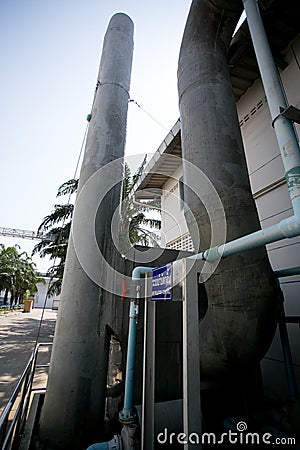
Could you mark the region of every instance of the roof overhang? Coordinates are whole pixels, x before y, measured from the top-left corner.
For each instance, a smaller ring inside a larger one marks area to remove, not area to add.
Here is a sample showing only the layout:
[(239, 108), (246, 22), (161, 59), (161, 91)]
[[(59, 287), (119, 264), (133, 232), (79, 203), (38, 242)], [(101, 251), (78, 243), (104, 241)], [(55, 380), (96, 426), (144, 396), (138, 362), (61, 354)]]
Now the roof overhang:
[[(182, 148), (181, 145), (180, 120), (178, 120), (167, 135), (160, 146), (147, 165), (143, 174), (140, 178), (134, 189), (136, 198), (143, 199), (152, 198), (161, 195), (161, 190), (164, 184), (181, 165)], [(170, 158), (169, 155), (175, 156), (177, 158)]]
[[(259, 0), (260, 9), (274, 59), (279, 69), (283, 69), (288, 66), (287, 55), (293, 40), (299, 35), (299, 13), (294, 0)], [(182, 155), (180, 129), (180, 119), (172, 128), (154, 155), (145, 168), (145, 172), (135, 186), (136, 197), (143, 198), (152, 198), (161, 194), (161, 190), (166, 181), (175, 171), (180, 165), (180, 159)], [(234, 96), (237, 101), (260, 76), (247, 22), (246, 19), (231, 41), (228, 56), (228, 64)], [(166, 158), (171, 154), (179, 158)]]

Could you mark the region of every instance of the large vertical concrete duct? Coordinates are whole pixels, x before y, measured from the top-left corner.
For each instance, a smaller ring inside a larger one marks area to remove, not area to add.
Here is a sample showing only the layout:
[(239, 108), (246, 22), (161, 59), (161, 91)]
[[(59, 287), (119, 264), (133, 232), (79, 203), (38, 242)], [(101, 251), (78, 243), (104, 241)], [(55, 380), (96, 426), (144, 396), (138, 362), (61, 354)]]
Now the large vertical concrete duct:
[[(107, 325), (114, 321), (115, 308), (112, 296), (91, 280), (79, 261), (75, 250), (76, 244), (71, 234), (68, 250), (50, 368), (49, 379), (41, 421), (41, 436), (47, 448), (78, 449), (100, 439), (103, 421), (106, 393), (107, 373)], [(100, 168), (124, 155), (127, 114), (133, 50), (133, 24), (130, 18), (124, 14), (118, 13), (111, 18), (104, 41), (98, 79), (98, 83), (80, 176), (78, 198), (86, 183)], [(119, 166), (115, 165), (116, 174), (108, 170), (107, 177), (116, 177), (115, 187), (109, 191), (100, 207), (100, 212), (90, 211), (98, 244), (108, 263), (113, 264), (114, 254), (110, 228), (113, 215), (120, 202), (120, 171), (122, 171), (122, 159)], [(77, 215), (73, 219), (77, 221), (77, 236), (84, 235), (86, 229), (81, 223), (82, 218)], [(102, 193), (97, 192), (97, 183), (91, 194), (99, 199)], [(95, 254), (91, 253), (90, 257), (96, 262)], [(99, 273), (105, 269), (99, 266)], [(111, 185), (115, 185), (112, 178)]]
[[(242, 10), (242, 2), (238, 0), (194, 0), (188, 18), (181, 47), (178, 72), (179, 100), (182, 131), (183, 161), (185, 192), (185, 201), (196, 219), (193, 221), (190, 214), (185, 214), (192, 237), (195, 241), (195, 223), (200, 232), (200, 251), (211, 247), (211, 223), (203, 204), (209, 204), (210, 200), (209, 195), (200, 192), (196, 195), (188, 189), (190, 173), (190, 167), (185, 161), (193, 164), (202, 170), (209, 178), (217, 190), (225, 210), (227, 226), (227, 241), (243, 236), (260, 228), (258, 217), (249, 182), (246, 163), (226, 57), (231, 37)], [(253, 363), (258, 362), (267, 350), (274, 335), (277, 315), (277, 299), (275, 282), (265, 248), (258, 248), (221, 261), (215, 273), (205, 284), (208, 300), (208, 310), (200, 325), (201, 370), (210, 376), (246, 369)], [(222, 220), (221, 211), (214, 211), (213, 220), (217, 223)]]

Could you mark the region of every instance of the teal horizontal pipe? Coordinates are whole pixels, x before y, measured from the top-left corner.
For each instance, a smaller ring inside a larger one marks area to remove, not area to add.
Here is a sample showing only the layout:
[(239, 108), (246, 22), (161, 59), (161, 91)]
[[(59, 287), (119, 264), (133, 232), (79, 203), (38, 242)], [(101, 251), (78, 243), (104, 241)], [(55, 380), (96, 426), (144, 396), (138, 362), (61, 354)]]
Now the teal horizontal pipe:
[(206, 250), (190, 257), (187, 259), (199, 259), (213, 262), (225, 257), (229, 256), (261, 246), (287, 238), (291, 238), (300, 235), (300, 214), (298, 214), (282, 221), (277, 224), (226, 243)]

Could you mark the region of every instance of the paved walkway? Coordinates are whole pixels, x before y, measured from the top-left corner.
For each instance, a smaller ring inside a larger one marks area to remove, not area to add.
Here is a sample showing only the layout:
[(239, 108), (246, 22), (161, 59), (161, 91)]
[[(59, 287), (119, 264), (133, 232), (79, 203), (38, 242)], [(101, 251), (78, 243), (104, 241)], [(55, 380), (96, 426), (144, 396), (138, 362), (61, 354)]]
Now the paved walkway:
[[(25, 313), (16, 311), (5, 314), (0, 314), (0, 414), (12, 393), (24, 369), (34, 348), (35, 343), (42, 314), (42, 309), (34, 309), (29, 313)], [(47, 309), (44, 313), (44, 318), (42, 323), (40, 336), (38, 342), (52, 342), (53, 340), (55, 326), (56, 322), (57, 312)], [(51, 348), (41, 347), (38, 363), (49, 363)], [(35, 380), (35, 384), (42, 382), (45, 383), (45, 373), (48, 369), (37, 369), (37, 374)]]

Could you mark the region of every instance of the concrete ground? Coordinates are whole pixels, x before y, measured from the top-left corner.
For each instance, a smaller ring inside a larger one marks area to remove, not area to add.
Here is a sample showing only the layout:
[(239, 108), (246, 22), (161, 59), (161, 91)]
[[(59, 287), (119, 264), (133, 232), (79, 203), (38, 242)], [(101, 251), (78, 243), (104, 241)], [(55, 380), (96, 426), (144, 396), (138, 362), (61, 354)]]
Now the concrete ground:
[[(15, 311), (4, 314), (0, 313), (0, 413), (1, 413), (10, 397), (21, 375), (24, 370), (34, 348), (42, 314), (42, 309), (33, 309), (30, 313), (26, 313)], [(45, 310), (38, 342), (52, 342), (56, 323), (57, 311)], [(48, 368), (37, 368), (33, 387), (46, 386)], [(39, 351), (38, 364), (46, 364), (50, 361), (51, 347), (42, 346)]]

